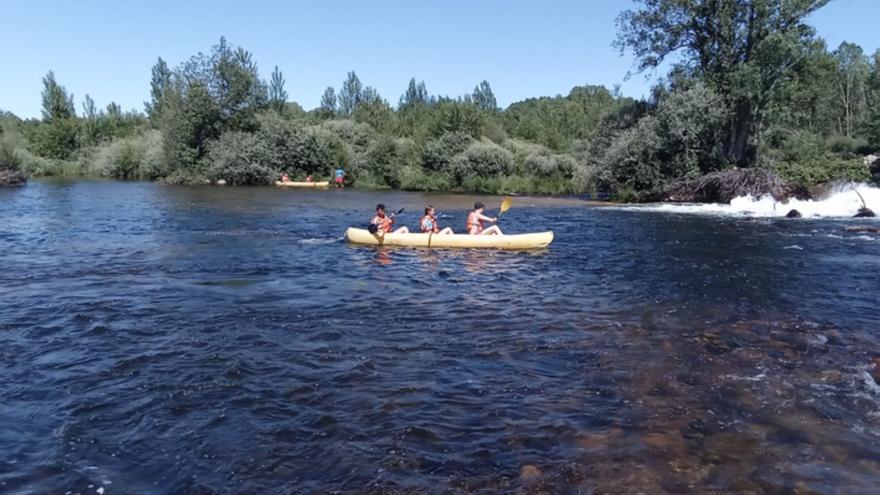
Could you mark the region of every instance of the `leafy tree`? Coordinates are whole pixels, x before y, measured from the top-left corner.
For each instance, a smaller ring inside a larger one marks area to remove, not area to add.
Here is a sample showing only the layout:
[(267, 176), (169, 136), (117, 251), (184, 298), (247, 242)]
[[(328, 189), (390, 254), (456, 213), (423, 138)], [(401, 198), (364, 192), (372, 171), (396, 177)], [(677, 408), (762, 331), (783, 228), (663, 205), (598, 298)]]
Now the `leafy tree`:
[(338, 97), (339, 109), (339, 113), (344, 117), (351, 117), (354, 113), (358, 106), (364, 100), (364, 92), (362, 84), (354, 71), (348, 72), (347, 79), (344, 81)]
[(42, 116), (45, 121), (59, 120), (72, 118), (76, 116), (74, 106), (73, 95), (68, 94), (65, 88), (56, 82), (54, 71), (49, 71), (43, 79), (42, 104)]
[(325, 117), (326, 118), (331, 118), (335, 116), (337, 111), (337, 98), (333, 87), (327, 87), (322, 96), (320, 106), (320, 110)]
[(870, 63), (871, 69), (868, 81), (868, 90), (867, 94), (868, 100), (868, 109), (865, 126), (865, 132), (871, 143), (876, 149), (880, 149), (880, 48), (872, 55)]
[(406, 92), (401, 97), (398, 106), (398, 110), (402, 111), (417, 105), (426, 105), (429, 101), (429, 97), (424, 80), (418, 83), (417, 83), (415, 77), (410, 79)]
[(353, 115), (355, 121), (368, 124), (374, 129), (384, 134), (392, 132), (396, 122), (396, 115), (390, 105), (371, 87), (366, 87), (363, 92), (363, 100), (356, 108)]
[(620, 29), (617, 44), (621, 49), (630, 48), (637, 58), (639, 71), (656, 68), (669, 57), (680, 55), (676, 68), (703, 80), (727, 101), (732, 113), (724, 143), (724, 157), (731, 162), (748, 162), (753, 156), (753, 138), (760, 127), (776, 83), (789, 74), (791, 70), (804, 56), (805, 42), (812, 38), (812, 29), (803, 22), (806, 17), (830, 0), (638, 0), (642, 7), (624, 12), (617, 18)]
[(284, 112), (288, 94), (284, 87), (285, 85), (285, 81), (282, 73), (276, 65), (271, 75), (269, 90), (269, 98), (270, 104), (277, 112)]
[(157, 119), (161, 114), (166, 92), (169, 90), (172, 82), (172, 73), (167, 64), (160, 56), (151, 71), (151, 102), (144, 103), (148, 116), (152, 119)]
[(869, 77), (870, 67), (861, 47), (851, 43), (843, 42), (832, 55), (837, 63), (837, 94), (842, 110), (842, 121), (839, 125), (839, 132), (847, 137), (852, 136), (854, 131), (861, 120), (867, 103), (866, 99), (867, 81)]
[(583, 140), (590, 139), (596, 131), (603, 116), (615, 108), (618, 100), (606, 88), (597, 86), (574, 87), (568, 96), (533, 98), (512, 104), (504, 113), (502, 120), (505, 130), (512, 136), (537, 142), (559, 151), (567, 150), (575, 140)]
[(211, 166), (208, 172), (209, 176), (212, 180), (224, 180), (231, 185), (266, 185), (271, 183), (276, 173), (267, 164), (267, 157), (268, 151), (256, 134), (232, 131), (223, 134), (219, 139), (211, 143), (209, 147), (209, 154)]
[(461, 184), (464, 179), (470, 176), (487, 177), (512, 174), (514, 167), (514, 159), (512, 154), (507, 150), (489, 141), (474, 141), (462, 152), (454, 157), (443, 171), (451, 179), (454, 184)]
[(92, 145), (98, 144), (99, 136), (98, 120), (99, 116), (94, 100), (86, 93), (83, 105), (83, 140), (85, 144)]
[(434, 110), (436, 113), (436, 119), (432, 126), (432, 135), (436, 136), (440, 136), (446, 133), (464, 133), (476, 138), (480, 136), (485, 121), (479, 110), (473, 103), (462, 101), (447, 100), (441, 102), (434, 106)]
[(252, 130), (256, 128), (255, 114), (268, 106), (268, 93), (266, 85), (259, 77), (257, 66), (249, 52), (240, 47), (234, 49), (226, 42), (225, 38), (221, 38), (220, 43), (214, 47), (210, 63), (210, 76), (206, 85), (212, 98), (216, 101), (221, 119), (220, 128), (226, 130)]
[(475, 105), (482, 110), (492, 112), (497, 111), (497, 101), (487, 80), (483, 80), (474, 90), (472, 96), (472, 100)]
[(460, 132), (449, 132), (440, 136), (439, 138), (429, 142), (425, 147), (423, 158), (423, 162), (425, 166), (429, 171), (438, 172), (448, 169), (455, 156), (463, 152), (473, 143), (474, 139), (468, 134)]

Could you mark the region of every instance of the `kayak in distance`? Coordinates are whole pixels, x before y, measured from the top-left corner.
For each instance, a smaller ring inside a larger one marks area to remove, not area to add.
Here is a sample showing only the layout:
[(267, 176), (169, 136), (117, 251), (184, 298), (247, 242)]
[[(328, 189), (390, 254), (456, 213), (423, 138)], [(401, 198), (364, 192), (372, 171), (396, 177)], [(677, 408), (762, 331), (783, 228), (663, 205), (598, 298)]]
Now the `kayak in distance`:
[(277, 181), (275, 183), (276, 186), (302, 188), (325, 188), (329, 186), (329, 181), (311, 182)]
[(553, 241), (554, 235), (552, 231), (536, 233), (505, 235), (478, 235), (460, 234), (440, 235), (428, 233), (371, 233), (366, 229), (350, 227), (346, 232), (346, 238), (351, 243), (361, 245), (439, 248), (478, 248), (512, 250), (525, 249), (537, 249), (546, 247)]

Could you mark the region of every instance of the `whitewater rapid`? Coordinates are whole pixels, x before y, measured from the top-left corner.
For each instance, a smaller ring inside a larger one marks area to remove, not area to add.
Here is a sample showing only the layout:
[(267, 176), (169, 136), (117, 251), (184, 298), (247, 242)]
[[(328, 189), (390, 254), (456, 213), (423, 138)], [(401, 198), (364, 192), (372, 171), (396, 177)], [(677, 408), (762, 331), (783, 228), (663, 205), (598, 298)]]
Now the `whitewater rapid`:
[(776, 201), (769, 195), (754, 197), (750, 195), (735, 198), (728, 204), (679, 204), (667, 203), (627, 207), (646, 211), (653, 211), (713, 215), (752, 217), (785, 217), (787, 213), (793, 209), (798, 210), (804, 218), (852, 218), (863, 205), (862, 198), (867, 207), (880, 215), (880, 188), (861, 183), (859, 184), (843, 184), (833, 187), (825, 197), (814, 200), (804, 200), (790, 199), (780, 202)]

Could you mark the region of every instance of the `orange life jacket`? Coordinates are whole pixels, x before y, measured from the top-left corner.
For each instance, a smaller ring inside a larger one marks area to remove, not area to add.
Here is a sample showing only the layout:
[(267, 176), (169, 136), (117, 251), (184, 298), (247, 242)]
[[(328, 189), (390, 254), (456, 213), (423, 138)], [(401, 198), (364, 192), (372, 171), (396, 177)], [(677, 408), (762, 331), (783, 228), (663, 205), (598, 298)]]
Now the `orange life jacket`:
[(393, 219), (387, 216), (381, 217), (379, 215), (375, 215), (371, 222), (372, 224), (377, 226), (380, 231), (387, 233), (391, 232), (393, 221)]
[(481, 233), (484, 228), (483, 224), (483, 220), (479, 219), (476, 212), (474, 210), (468, 214), (467, 221), (467, 230), (469, 234), (475, 225), (477, 229), (477, 233)]

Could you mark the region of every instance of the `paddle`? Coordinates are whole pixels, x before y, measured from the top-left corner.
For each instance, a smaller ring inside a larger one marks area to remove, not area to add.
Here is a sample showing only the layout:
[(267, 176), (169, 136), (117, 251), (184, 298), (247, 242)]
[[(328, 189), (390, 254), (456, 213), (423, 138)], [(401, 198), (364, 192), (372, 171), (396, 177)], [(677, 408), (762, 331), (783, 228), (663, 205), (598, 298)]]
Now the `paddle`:
[[(371, 223), (368, 227), (368, 231), (372, 234), (377, 234), (378, 230), (377, 226)], [(396, 212), (391, 214), (390, 216), (393, 217), (399, 215), (403, 212), (404, 212), (406, 208), (405, 207), (400, 209)]]
[(498, 216), (496, 217), (500, 218), (501, 214), (502, 214), (511, 208), (512, 204), (512, 198), (510, 197), (506, 197), (501, 203), (499, 210)]

